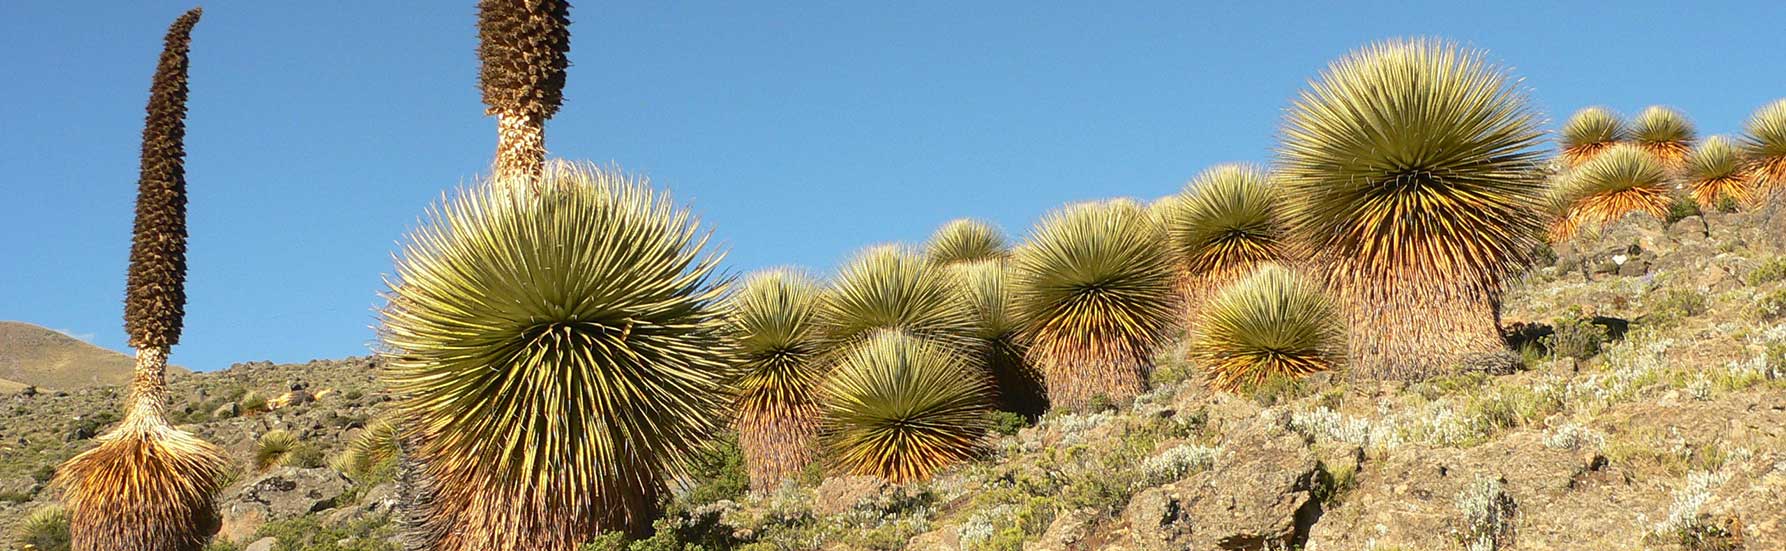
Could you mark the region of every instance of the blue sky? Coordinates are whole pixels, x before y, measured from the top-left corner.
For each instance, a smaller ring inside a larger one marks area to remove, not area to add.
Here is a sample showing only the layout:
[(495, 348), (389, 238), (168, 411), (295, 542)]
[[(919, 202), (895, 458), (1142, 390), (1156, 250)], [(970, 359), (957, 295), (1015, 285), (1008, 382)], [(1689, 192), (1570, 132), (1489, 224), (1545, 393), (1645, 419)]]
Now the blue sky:
[[(573, 51), (565, 107), (547, 128), (553, 156), (615, 163), (648, 176), (696, 209), (728, 250), (731, 272), (792, 263), (825, 272), (864, 245), (922, 239), (940, 223), (960, 215), (986, 218), (1021, 236), (1042, 213), (1066, 202), (1121, 195), (1151, 198), (1171, 193), (1204, 167), (1228, 161), (1269, 162), (1277, 122), (1290, 98), (1330, 60), (1374, 39), (1415, 35), (1441, 36), (1486, 49), (1524, 78), (1539, 108), (1556, 120), (1585, 105), (1602, 104), (1629, 113), (1658, 102), (1681, 108), (1707, 133), (1734, 133), (1751, 110), (1786, 94), (1785, 3), (1628, 2), (1607, 6), (1414, 2), (1316, 8), (1276, 2), (1207, 7), (1195, 3), (869, 2), (600, 3), (585, 0), (573, 8)], [(365, 354), (394, 245), (430, 202), (484, 170), (494, 147), (494, 120), (483, 117), (476, 86), (474, 1), (265, 1), (212, 1), (194, 35), (188, 146), (191, 245), (186, 330), (173, 362), (205, 371), (255, 359), (287, 362)], [(8, 37), (0, 71), (0, 317), (61, 329), (112, 349), (126, 350), (120, 319), (144, 100), (164, 29), (190, 2), (9, 0), (0, 4), (0, 36)]]

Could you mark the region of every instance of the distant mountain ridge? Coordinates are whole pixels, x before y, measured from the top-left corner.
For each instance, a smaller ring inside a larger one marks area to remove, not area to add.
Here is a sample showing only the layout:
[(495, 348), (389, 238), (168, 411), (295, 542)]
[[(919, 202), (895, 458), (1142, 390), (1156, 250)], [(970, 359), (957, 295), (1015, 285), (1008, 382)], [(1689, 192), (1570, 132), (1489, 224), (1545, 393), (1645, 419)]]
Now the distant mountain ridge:
[[(14, 321), (0, 321), (0, 392), (31, 386), (47, 389), (73, 389), (129, 383), (134, 360), (129, 356), (82, 341), (57, 331), (29, 323)], [(174, 367), (175, 372), (186, 372), (181, 368)]]

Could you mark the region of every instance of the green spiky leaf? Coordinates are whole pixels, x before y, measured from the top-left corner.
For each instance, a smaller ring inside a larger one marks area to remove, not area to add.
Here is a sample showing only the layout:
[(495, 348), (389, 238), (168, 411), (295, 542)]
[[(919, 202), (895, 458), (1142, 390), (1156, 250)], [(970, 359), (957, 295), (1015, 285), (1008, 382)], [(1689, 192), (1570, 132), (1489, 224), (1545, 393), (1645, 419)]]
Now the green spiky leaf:
[(1024, 246), (1019, 248), (1012, 258), (1015, 310), (1024, 324), (1023, 340), (1032, 363), (1043, 372), (1052, 405), (1076, 408), (1089, 404), (1099, 396), (1120, 401), (1144, 391), (1153, 353), (1164, 341), (1175, 317), (1174, 271), (1163, 230), (1132, 200), (1074, 204), (1046, 215)]
[(1345, 335), (1337, 307), (1314, 283), (1281, 266), (1267, 264), (1218, 294), (1202, 312), (1191, 347), (1193, 357), (1209, 374), (1211, 387), (1231, 391), (1276, 377), (1297, 377), (1338, 368), (1344, 361)]
[(981, 448), (990, 428), (990, 389), (985, 379), (968, 366), (966, 360), (951, 350), (898, 331), (879, 331), (848, 351), (823, 388), (825, 401), (821, 440), (836, 469), (849, 474), (878, 476), (897, 483), (925, 479), (947, 466), (973, 457)]
[(1688, 154), (1684, 167), (1688, 187), (1693, 198), (1704, 209), (1710, 210), (1726, 199), (1741, 201), (1749, 197), (1749, 184), (1739, 144), (1723, 136), (1712, 136), (1703, 141)]
[(436, 209), (406, 240), (383, 319), (382, 341), (390, 353), (386, 376), (400, 403), (417, 457), (439, 489), (426, 521), (441, 537), (436, 549), (569, 549), (600, 530), (639, 529), (649, 524), (663, 479), (685, 472), (691, 456), (722, 421), (735, 370), (719, 302), (728, 286), (712, 276), (718, 256), (704, 251), (706, 239), (694, 217), (638, 178), (586, 165), (559, 164), (547, 171), (542, 194), (513, 193), (487, 184), (465, 190)]
[(1182, 284), (1188, 294), (1202, 294), (1224, 285), (1248, 273), (1259, 263), (1280, 260), (1288, 254), (1288, 243), (1280, 209), (1282, 202), (1263, 170), (1250, 165), (1222, 165), (1205, 171), (1186, 186), (1176, 207), (1166, 219), (1168, 236), (1182, 274)]
[(882, 245), (866, 249), (845, 265), (829, 290), (823, 295), (818, 317), (820, 332), (830, 351), (839, 352), (879, 330), (898, 330), (957, 351), (967, 351), (975, 346), (973, 321), (965, 301), (946, 267), (929, 262), (924, 257), (908, 248), (895, 245)]
[(815, 318), (822, 289), (813, 278), (795, 270), (779, 269), (753, 274), (728, 304), (731, 331), (738, 343), (742, 372), (735, 384), (737, 396), (735, 404), (740, 446), (746, 458), (752, 488), (772, 491), (782, 480), (797, 473), (816, 458), (815, 442), (819, 407), (814, 395), (827, 366), (821, 361), (823, 342), (818, 336)]
[(1753, 188), (1765, 194), (1786, 187), (1786, 99), (1781, 99), (1760, 108), (1746, 121), (1742, 144), (1743, 152), (1753, 166), (1751, 173)]
[(1634, 119), (1631, 132), (1632, 140), (1656, 157), (1666, 168), (1678, 168), (1683, 164), (1697, 136), (1694, 126), (1686, 116), (1675, 110), (1664, 106), (1651, 106), (1643, 111)]
[(1635, 144), (1622, 144), (1610, 149), (1567, 174), (1556, 192), (1569, 207), (1563, 226), (1570, 228), (1603, 227), (1636, 212), (1647, 213), (1659, 219), (1664, 219), (1673, 200), (1669, 195), (1669, 176), (1663, 164), (1645, 149)]
[(937, 230), (926, 244), (925, 249), (926, 256), (934, 262), (945, 264), (1001, 259), (1009, 256), (1009, 245), (1003, 233), (989, 223), (972, 219), (957, 219), (947, 223)]
[(1621, 116), (1607, 108), (1595, 106), (1582, 109), (1571, 116), (1562, 128), (1560, 134), (1563, 158), (1572, 166), (1586, 161), (1608, 148), (1630, 138), (1630, 130)]
[(1285, 218), (1295, 240), (1306, 245), (1311, 274), (1334, 290), (1351, 315), (1353, 364), (1372, 377), (1420, 377), (1449, 367), (1456, 356), (1501, 347), (1495, 313), (1506, 282), (1528, 267), (1547, 219), (1547, 190), (1539, 170), (1541, 134), (1537, 115), (1512, 76), (1486, 60), (1485, 53), (1437, 40), (1415, 39), (1376, 43), (1336, 61), (1296, 101), (1287, 115), (1276, 176), (1288, 201)]
[(976, 363), (988, 371), (995, 382), (1001, 409), (1032, 417), (1040, 415), (1048, 405), (1041, 374), (1025, 358), (1018, 336), (1021, 326), (1014, 308), (1014, 290), (1008, 282), (1008, 263), (1000, 260), (983, 260), (978, 262), (959, 263), (951, 266), (972, 311), (976, 336), (981, 340)]

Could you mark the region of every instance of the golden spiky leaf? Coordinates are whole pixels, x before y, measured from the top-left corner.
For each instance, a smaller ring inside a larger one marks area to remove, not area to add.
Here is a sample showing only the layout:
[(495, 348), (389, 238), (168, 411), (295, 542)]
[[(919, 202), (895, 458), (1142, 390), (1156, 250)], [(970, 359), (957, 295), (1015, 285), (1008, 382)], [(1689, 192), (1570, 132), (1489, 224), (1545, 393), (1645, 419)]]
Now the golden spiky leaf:
[(1575, 166), (1587, 161), (1607, 149), (1630, 138), (1630, 130), (1623, 119), (1616, 113), (1604, 107), (1595, 106), (1582, 109), (1571, 116), (1560, 131), (1561, 155), (1568, 166)]
[(1315, 283), (1280, 265), (1266, 264), (1219, 293), (1200, 314), (1190, 349), (1192, 359), (1208, 373), (1210, 387), (1222, 390), (1233, 391), (1277, 377), (1298, 377), (1339, 368), (1344, 362), (1345, 335), (1338, 308)]
[(1658, 219), (1665, 219), (1673, 199), (1669, 195), (1669, 175), (1661, 162), (1642, 147), (1634, 144), (1621, 144), (1605, 152), (1565, 175), (1556, 190), (1560, 202), (1567, 205), (1565, 220), (1552, 230), (1554, 238), (1567, 239), (1571, 231), (1583, 228), (1602, 228), (1633, 213), (1645, 213)]
[(823, 385), (824, 411), (821, 439), (835, 470), (848, 474), (877, 476), (896, 483), (926, 479), (944, 467), (973, 457), (982, 447), (990, 428), (991, 392), (987, 381), (952, 350), (895, 330), (878, 331), (850, 349)]
[(797, 270), (775, 269), (755, 274), (746, 280), (740, 292), (729, 300), (727, 309), (731, 334), (738, 344), (742, 372), (734, 385), (736, 423), (752, 489), (767, 492), (817, 459), (816, 438), (818, 419), (817, 387), (828, 367), (821, 361), (823, 342), (817, 333), (816, 316), (822, 288), (813, 278)]

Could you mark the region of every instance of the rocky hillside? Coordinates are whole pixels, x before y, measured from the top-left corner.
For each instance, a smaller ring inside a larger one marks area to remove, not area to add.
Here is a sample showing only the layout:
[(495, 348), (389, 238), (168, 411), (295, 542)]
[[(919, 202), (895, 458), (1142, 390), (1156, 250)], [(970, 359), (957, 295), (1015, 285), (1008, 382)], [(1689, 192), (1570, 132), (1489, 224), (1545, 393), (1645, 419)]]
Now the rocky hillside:
[(29, 386), (52, 390), (67, 390), (100, 386), (126, 384), (130, 379), (133, 361), (129, 356), (93, 345), (51, 329), (17, 321), (0, 321), (0, 392), (18, 392)]
[[(1349, 381), (1342, 373), (1268, 384), (1240, 396), (1206, 390), (1181, 349), (1162, 352), (1152, 391), (1134, 401), (1090, 411), (1053, 411), (1034, 424), (1006, 418), (983, 458), (923, 483), (892, 487), (873, 479), (825, 477), (818, 469), (769, 493), (746, 494), (736, 455), (720, 450), (678, 494), (653, 538), (624, 545), (613, 537), (598, 538), (592, 549), (675, 550), (913, 549), (1034, 550), (1298, 549), (1312, 550), (1786, 549), (1786, 255), (1783, 230), (1746, 215), (1713, 214), (1664, 223), (1633, 219), (1562, 248), (1514, 291), (1504, 312), (1516, 353), (1473, 361), (1467, 374), (1415, 383)], [(294, 365), (242, 364), (225, 371), (176, 377), (182, 424), (236, 453), (240, 474), (221, 499), (227, 522), (215, 549), (398, 549), (390, 512), (397, 504), (388, 471), (369, 473), (329, 461), (387, 406), (368, 359)], [(111, 387), (0, 397), (0, 529), (9, 532), (54, 498), (41, 487), (53, 465), (85, 447), (111, 421), (119, 390)], [(257, 438), (283, 428), (314, 449), (256, 469)]]

